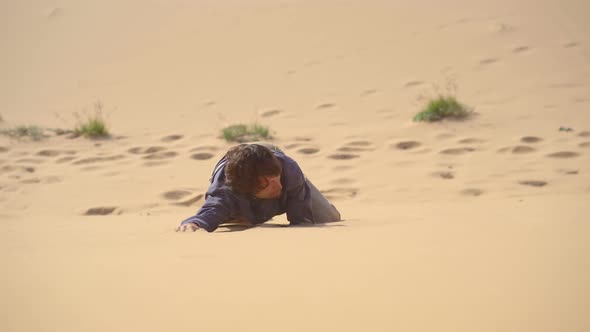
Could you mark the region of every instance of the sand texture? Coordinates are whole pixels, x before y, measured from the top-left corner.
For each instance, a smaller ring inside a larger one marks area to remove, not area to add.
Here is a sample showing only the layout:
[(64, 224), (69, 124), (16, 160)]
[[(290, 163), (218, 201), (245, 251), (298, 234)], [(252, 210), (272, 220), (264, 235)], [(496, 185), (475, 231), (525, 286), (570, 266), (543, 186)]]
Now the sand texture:
[[(590, 331), (590, 26), (588, 1), (470, 1), (464, 0), (368, 1), (112, 1), (1, 1), (0, 7), (0, 131), (23, 125), (72, 129), (78, 119), (101, 109), (113, 137), (96, 140), (48, 132), (40, 141), (0, 136), (0, 331), (489, 331), (499, 332)], [(309, 178), (339, 209), (345, 221), (314, 227), (286, 227), (286, 216), (278, 216), (265, 225), (241, 231), (223, 226), (216, 232), (175, 233), (175, 226), (200, 208), (213, 166), (231, 145), (220, 138), (220, 130), (230, 124), (256, 122), (270, 127), (274, 143), (296, 160)], [(450, 92), (474, 111), (467, 120), (418, 123), (411, 120), (428, 97)]]

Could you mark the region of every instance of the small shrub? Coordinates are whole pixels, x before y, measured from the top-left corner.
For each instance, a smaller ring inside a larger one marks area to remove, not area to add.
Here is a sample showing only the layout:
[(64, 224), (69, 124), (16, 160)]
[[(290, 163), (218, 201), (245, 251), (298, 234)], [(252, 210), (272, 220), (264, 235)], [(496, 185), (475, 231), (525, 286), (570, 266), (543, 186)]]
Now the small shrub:
[(94, 117), (90, 116), (85, 122), (80, 123), (74, 131), (77, 134), (87, 137), (94, 138), (101, 137), (105, 137), (109, 136), (106, 124), (102, 118), (98, 117)]
[(227, 127), (222, 130), (222, 135), (225, 140), (229, 142), (241, 142), (239, 143), (257, 141), (270, 138), (269, 132), (269, 128), (261, 125), (255, 124), (249, 126), (242, 124), (238, 124), (236, 125), (232, 125)]
[(45, 138), (46, 136), (44, 133), (43, 129), (37, 126), (18, 126), (14, 128), (2, 130), (0, 133), (7, 136), (18, 139), (29, 138), (36, 141)]
[(445, 96), (440, 94), (438, 97), (429, 100), (427, 104), (422, 111), (414, 116), (414, 121), (424, 121), (429, 122), (438, 121), (446, 118), (457, 119), (461, 119), (467, 117), (470, 113), (469, 108), (456, 100), (456, 98), (450, 95)]
[(78, 125), (74, 130), (74, 134), (84, 136), (90, 138), (102, 138), (110, 136), (108, 130), (107, 125), (102, 115), (102, 103), (98, 102), (95, 105), (95, 115), (89, 115), (83, 120), (78, 119)]

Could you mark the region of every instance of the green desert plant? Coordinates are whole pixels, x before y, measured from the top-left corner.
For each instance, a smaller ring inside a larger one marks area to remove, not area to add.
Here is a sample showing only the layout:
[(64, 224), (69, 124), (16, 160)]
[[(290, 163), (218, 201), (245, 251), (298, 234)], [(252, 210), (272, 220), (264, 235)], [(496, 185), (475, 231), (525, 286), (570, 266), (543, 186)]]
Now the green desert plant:
[(462, 119), (467, 117), (472, 114), (471, 108), (462, 103), (457, 100), (458, 88), (454, 75), (450, 74), (446, 78), (446, 82), (444, 89), (437, 84), (432, 84), (432, 92), (423, 92), (418, 99), (423, 108), (419, 113), (414, 116), (413, 121), (419, 121), (432, 122), (447, 119)]
[(429, 100), (423, 110), (414, 116), (414, 121), (424, 121), (429, 122), (438, 121), (446, 118), (457, 119), (461, 119), (467, 117), (470, 113), (469, 109), (463, 104), (457, 101), (456, 97), (449, 95), (440, 95), (437, 97)]
[(25, 138), (29, 138), (33, 140), (40, 140), (47, 136), (44, 134), (43, 129), (37, 126), (26, 126), (22, 125), (11, 129), (5, 129), (0, 132), (2, 134), (14, 138), (20, 139)]
[(257, 141), (270, 138), (269, 132), (269, 128), (265, 126), (254, 124), (249, 126), (242, 124), (235, 125), (231, 125), (223, 129), (222, 130), (222, 135), (225, 140), (229, 142), (241, 142), (239, 143)]
[(95, 113), (92, 115), (87, 115), (85, 119), (81, 120), (79, 116), (77, 116), (78, 120), (78, 124), (74, 130), (75, 134), (83, 136), (90, 138), (102, 138), (107, 137), (110, 135), (105, 121), (102, 114), (102, 103), (98, 102), (95, 105)]
[(80, 135), (87, 137), (94, 138), (101, 137), (105, 137), (109, 136), (107, 126), (103, 119), (100, 117), (93, 116), (89, 116), (85, 121), (79, 123), (74, 132)]

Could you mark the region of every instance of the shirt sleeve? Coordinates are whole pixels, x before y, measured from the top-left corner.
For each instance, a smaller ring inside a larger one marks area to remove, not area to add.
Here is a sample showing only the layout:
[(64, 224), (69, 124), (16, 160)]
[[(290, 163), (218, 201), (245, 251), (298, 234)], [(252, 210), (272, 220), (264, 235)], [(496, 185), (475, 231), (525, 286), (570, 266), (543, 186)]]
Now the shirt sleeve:
[(220, 224), (232, 220), (231, 213), (231, 203), (228, 197), (224, 197), (223, 193), (219, 192), (217, 193), (207, 195), (205, 202), (195, 215), (188, 218), (181, 222), (181, 224), (194, 223), (203, 228), (209, 232), (212, 232), (216, 230)]
[(310, 189), (307, 183), (307, 181), (302, 171), (295, 161), (291, 159), (284, 166), (284, 170), (287, 184), (286, 193), (286, 206), (287, 218), (290, 224), (296, 224), (309, 223), (313, 221), (311, 205)]

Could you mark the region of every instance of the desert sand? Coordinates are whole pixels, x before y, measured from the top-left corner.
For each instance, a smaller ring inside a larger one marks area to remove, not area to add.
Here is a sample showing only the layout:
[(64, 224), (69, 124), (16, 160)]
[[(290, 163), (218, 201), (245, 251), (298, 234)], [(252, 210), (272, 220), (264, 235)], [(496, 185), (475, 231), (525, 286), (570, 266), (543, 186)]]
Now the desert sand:
[[(0, 331), (590, 331), (590, 279), (589, 209), (590, 183), (590, 3), (586, 1), (469, 1), (465, 0), (369, 1), (35, 1), (0, 2), (0, 129), (32, 124), (46, 128), (73, 128), (77, 115), (92, 113), (99, 102), (113, 138), (98, 140), (52, 135), (38, 142), (0, 136)], [(306, 175), (335, 203), (345, 221), (316, 227), (288, 227), (283, 215), (262, 226), (242, 231), (221, 228), (215, 232), (175, 233), (175, 226), (198, 210), (214, 164), (231, 145), (219, 137), (220, 129), (230, 124), (257, 122), (270, 127), (274, 142), (299, 162)], [(450, 90), (476, 113), (468, 120), (426, 124), (411, 121), (426, 97)]]

